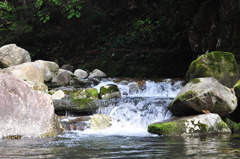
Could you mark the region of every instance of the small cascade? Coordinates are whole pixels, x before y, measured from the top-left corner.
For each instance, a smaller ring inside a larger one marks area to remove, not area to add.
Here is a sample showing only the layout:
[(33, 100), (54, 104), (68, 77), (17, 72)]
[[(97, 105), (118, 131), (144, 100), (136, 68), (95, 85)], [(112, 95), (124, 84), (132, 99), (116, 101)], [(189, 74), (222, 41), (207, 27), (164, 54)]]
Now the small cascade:
[[(99, 108), (96, 113), (106, 115), (112, 117), (112, 126), (104, 131), (103, 129), (104, 134), (108, 134), (112, 132), (113, 134), (118, 133), (116, 134), (122, 133), (126, 135), (131, 132), (131, 134), (135, 133), (144, 132), (146, 133), (147, 127), (151, 123), (171, 118), (171, 114), (167, 108), (170, 103), (177, 95), (183, 86), (184, 82), (180, 80), (175, 80), (167, 79), (157, 82), (148, 80), (146, 81), (139, 81), (125, 80), (114, 82), (117, 81), (113, 79), (109, 79), (104, 81), (94, 87), (99, 90), (101, 86), (109, 84), (113, 84), (117, 85), (122, 94), (122, 98), (118, 98), (105, 100), (99, 100), (97, 104)], [(91, 130), (86, 130), (87, 133), (92, 132)]]

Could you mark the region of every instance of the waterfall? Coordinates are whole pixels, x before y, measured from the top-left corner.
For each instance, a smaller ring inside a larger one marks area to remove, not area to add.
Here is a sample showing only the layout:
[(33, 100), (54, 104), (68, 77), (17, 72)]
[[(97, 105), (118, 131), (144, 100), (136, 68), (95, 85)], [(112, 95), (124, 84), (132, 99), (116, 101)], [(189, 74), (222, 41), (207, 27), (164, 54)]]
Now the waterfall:
[[(165, 79), (160, 81), (153, 81), (149, 80), (145, 81), (139, 81), (125, 80), (114, 82), (118, 80), (112, 79), (106, 79), (94, 87), (99, 90), (101, 86), (108, 84), (113, 84), (117, 85), (122, 95), (122, 98), (110, 99), (106, 100), (102, 100), (97, 104), (100, 106), (97, 113), (109, 116), (112, 118), (112, 126), (108, 129), (101, 131), (105, 134), (110, 134), (114, 133), (119, 134), (133, 134), (146, 133), (147, 127), (151, 123), (171, 118), (171, 114), (168, 110), (167, 107), (183, 86), (184, 82), (180, 80)], [(86, 130), (86, 132), (93, 132), (90, 130)]]

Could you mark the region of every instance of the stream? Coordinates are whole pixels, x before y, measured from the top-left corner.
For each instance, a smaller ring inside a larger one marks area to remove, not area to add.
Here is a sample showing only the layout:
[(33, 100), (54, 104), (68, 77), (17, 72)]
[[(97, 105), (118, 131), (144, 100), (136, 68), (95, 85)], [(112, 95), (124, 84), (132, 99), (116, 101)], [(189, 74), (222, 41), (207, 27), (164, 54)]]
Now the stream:
[(80, 158), (85, 159), (89, 158), (93, 159), (122, 158), (155, 158), (168, 159), (177, 158), (181, 159), (190, 158), (194, 158), (198, 159), (205, 158), (211, 159), (236, 158), (240, 158), (240, 136), (236, 135), (212, 135), (196, 137), (176, 136), (175, 137), (154, 135), (147, 132), (147, 127), (149, 124), (171, 118), (171, 113), (166, 109), (169, 104), (178, 93), (184, 85), (183, 81), (174, 79), (148, 80), (138, 83), (133, 80), (106, 79), (94, 87), (98, 89), (102, 86), (108, 84), (117, 84), (122, 94), (122, 98), (117, 99), (101, 100), (99, 103), (99, 108), (96, 113), (106, 115), (112, 117), (112, 126), (106, 129), (97, 131), (89, 129), (82, 131), (69, 131), (56, 137), (44, 138), (25, 138), (17, 140), (12, 140), (5, 138), (0, 139), (0, 158), (42, 158), (65, 159)]

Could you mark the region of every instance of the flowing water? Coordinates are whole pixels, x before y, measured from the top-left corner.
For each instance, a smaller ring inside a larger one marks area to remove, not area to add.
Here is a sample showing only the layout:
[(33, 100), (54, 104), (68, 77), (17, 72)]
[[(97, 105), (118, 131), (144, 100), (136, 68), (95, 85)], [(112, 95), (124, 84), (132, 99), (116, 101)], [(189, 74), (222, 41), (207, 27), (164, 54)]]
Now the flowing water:
[(17, 140), (12, 140), (4, 138), (0, 140), (0, 158), (52, 158), (65, 159), (80, 158), (85, 159), (90, 158), (95, 159), (118, 158), (161, 158), (165, 159), (178, 158), (206, 158), (210, 159), (227, 158), (240, 158), (240, 136), (224, 135), (214, 135), (195, 137), (183, 137), (179, 136), (175, 137), (154, 135), (147, 132), (147, 126), (151, 123), (171, 118), (171, 114), (167, 109), (168, 105), (182, 88), (183, 82), (179, 80), (174, 80), (166, 79), (159, 82), (154, 81), (136, 82), (129, 80), (106, 79), (95, 87), (99, 89), (101, 85), (114, 84), (118, 85), (123, 97), (119, 99), (103, 100), (99, 103), (100, 107), (97, 113), (107, 115), (112, 118), (112, 126), (104, 130), (95, 131), (90, 129), (82, 131), (70, 131), (56, 137), (46, 138), (25, 138)]

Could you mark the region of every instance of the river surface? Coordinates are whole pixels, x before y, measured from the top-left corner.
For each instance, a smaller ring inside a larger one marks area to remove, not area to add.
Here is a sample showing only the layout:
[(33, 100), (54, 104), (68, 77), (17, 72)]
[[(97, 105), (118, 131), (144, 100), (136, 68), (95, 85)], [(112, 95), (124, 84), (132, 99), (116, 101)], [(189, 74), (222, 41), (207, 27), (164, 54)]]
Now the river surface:
[(127, 159), (132, 158), (151, 158), (170, 159), (174, 158), (181, 159), (194, 158), (199, 159), (203, 158), (211, 159), (240, 158), (240, 136), (236, 135), (216, 135), (200, 136), (196, 137), (192, 136), (158, 136), (147, 132), (147, 126), (151, 123), (171, 118), (171, 114), (166, 108), (183, 86), (184, 82), (180, 80), (165, 79), (160, 81), (150, 81), (138, 82), (130, 80), (126, 80), (106, 79), (94, 88), (98, 89), (103, 85), (110, 84), (114, 84), (118, 85), (123, 97), (119, 99), (103, 100), (99, 102), (100, 108), (96, 113), (106, 115), (112, 117), (112, 126), (103, 130), (92, 130), (88, 128), (83, 131), (69, 131), (56, 137), (46, 138), (25, 138), (14, 140), (4, 138), (0, 139), (0, 158), (41, 158), (64, 159), (69, 159), (76, 158), (85, 159), (89, 158), (94, 159), (121, 158)]

